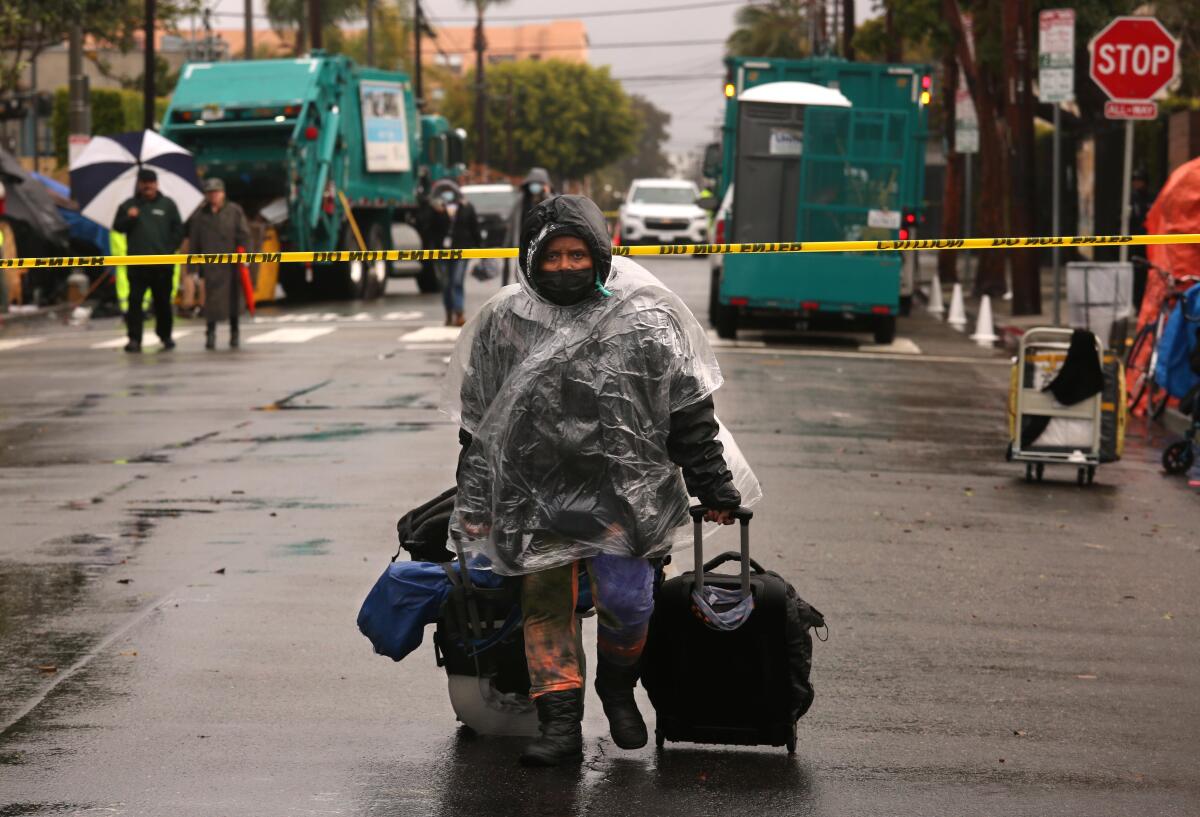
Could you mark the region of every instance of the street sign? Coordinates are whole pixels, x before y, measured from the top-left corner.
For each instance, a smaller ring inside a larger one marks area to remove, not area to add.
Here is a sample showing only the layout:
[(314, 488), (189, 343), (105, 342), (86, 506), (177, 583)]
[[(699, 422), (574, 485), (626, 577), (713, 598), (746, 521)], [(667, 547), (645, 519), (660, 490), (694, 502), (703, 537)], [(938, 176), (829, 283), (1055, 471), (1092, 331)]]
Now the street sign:
[(1038, 60), (1039, 100), (1044, 103), (1068, 102), (1074, 100), (1074, 39), (1075, 13), (1073, 9), (1049, 9), (1039, 13), (1039, 45)]
[(956, 152), (966, 154), (979, 153), (979, 128), (977, 114), (972, 97), (968, 88), (965, 76), (960, 67), (955, 99), (955, 143), (954, 148)]
[[(955, 141), (954, 150), (959, 153), (972, 154), (979, 152), (979, 130), (977, 114), (971, 93), (968, 87), (964, 71), (959, 67), (958, 81), (955, 97)], [(973, 18), (968, 14), (962, 15), (964, 31), (969, 52), (974, 56), (973, 30)]]
[(1104, 114), (1107, 119), (1118, 120), (1152, 120), (1157, 118), (1158, 112), (1158, 105), (1155, 101), (1137, 102), (1129, 102), (1109, 100), (1105, 103)]
[(1178, 43), (1158, 20), (1152, 17), (1116, 17), (1089, 42), (1090, 60), (1090, 76), (1111, 99), (1122, 101), (1146, 101), (1163, 92), (1180, 75)]

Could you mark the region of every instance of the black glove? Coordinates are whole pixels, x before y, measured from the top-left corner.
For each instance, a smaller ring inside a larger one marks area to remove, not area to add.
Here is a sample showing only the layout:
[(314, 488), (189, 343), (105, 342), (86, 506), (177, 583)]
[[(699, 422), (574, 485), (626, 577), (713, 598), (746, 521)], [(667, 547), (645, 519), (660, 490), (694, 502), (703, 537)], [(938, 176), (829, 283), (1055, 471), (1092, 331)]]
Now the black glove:
[(712, 491), (696, 495), (702, 505), (709, 509), (718, 510), (735, 510), (741, 506), (741, 495), (731, 480), (722, 484)]

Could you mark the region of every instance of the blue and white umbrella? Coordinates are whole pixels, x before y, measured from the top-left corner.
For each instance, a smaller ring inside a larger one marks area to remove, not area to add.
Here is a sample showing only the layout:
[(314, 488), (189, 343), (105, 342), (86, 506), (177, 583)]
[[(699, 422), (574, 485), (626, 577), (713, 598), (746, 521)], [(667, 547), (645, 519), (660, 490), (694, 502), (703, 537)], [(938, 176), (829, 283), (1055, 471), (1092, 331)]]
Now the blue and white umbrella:
[(82, 215), (106, 227), (111, 227), (119, 205), (135, 193), (137, 171), (144, 166), (157, 173), (160, 192), (174, 200), (182, 218), (186, 220), (204, 198), (191, 153), (153, 131), (146, 131), (94, 137), (70, 166), (71, 195), (79, 204)]

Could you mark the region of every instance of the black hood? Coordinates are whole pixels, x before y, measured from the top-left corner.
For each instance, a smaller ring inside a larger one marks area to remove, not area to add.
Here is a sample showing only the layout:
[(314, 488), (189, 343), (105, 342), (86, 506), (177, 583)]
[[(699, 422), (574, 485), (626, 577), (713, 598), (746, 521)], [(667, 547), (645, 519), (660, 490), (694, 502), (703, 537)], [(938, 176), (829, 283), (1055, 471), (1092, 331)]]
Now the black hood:
[(605, 218), (596, 204), (586, 197), (577, 195), (558, 195), (538, 204), (526, 217), (520, 248), (519, 265), (527, 283), (532, 286), (531, 271), (537, 269), (542, 251), (547, 241), (555, 236), (570, 235), (582, 239), (588, 247), (598, 279), (601, 283), (608, 282), (612, 260), (610, 239)]

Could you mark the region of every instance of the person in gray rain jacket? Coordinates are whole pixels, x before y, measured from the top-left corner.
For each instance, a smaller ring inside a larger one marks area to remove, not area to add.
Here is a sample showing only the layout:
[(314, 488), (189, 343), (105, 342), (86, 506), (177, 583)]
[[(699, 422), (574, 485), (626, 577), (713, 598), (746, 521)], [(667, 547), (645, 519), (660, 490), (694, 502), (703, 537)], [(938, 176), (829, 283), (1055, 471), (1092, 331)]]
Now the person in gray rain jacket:
[[(549, 174), (543, 167), (533, 167), (519, 186), (519, 194), (509, 216), (505, 247), (518, 247), (523, 235), (526, 219), (535, 207), (552, 195), (552, 186)], [(509, 285), (514, 264), (512, 259), (503, 259), (502, 285)]]
[[(250, 232), (244, 212), (238, 204), (226, 201), (225, 184), (218, 178), (208, 178), (204, 183), (205, 203), (199, 207), (188, 222), (189, 253), (232, 253), (246, 250), (250, 244)], [(205, 284), (204, 316), (206, 320), (206, 349), (215, 350), (217, 322), (228, 320), (230, 324), (230, 348), (239, 347), (239, 321), (243, 300), (238, 264), (212, 264), (198, 266), (198, 271)]]
[(644, 746), (648, 735), (633, 696), (652, 606), (654, 561), (687, 539), (689, 493), (710, 508), (709, 520), (730, 524), (732, 510), (760, 496), (754, 475), (716, 418), (712, 396), (723, 380), (703, 329), (679, 298), (629, 258), (613, 258), (603, 215), (589, 198), (567, 195), (543, 201), (529, 215), (519, 257), (519, 283), (501, 289), (463, 330), (450, 363), (445, 408), (460, 424), (458, 491), (450, 529), (467, 550), (485, 554), (498, 574), (520, 576), (527, 663), (542, 734), (521, 754), (523, 764), (545, 766), (582, 760), (583, 674), (574, 610), (579, 577), (586, 572), (599, 618), (596, 685), (616, 745), (628, 749)]

